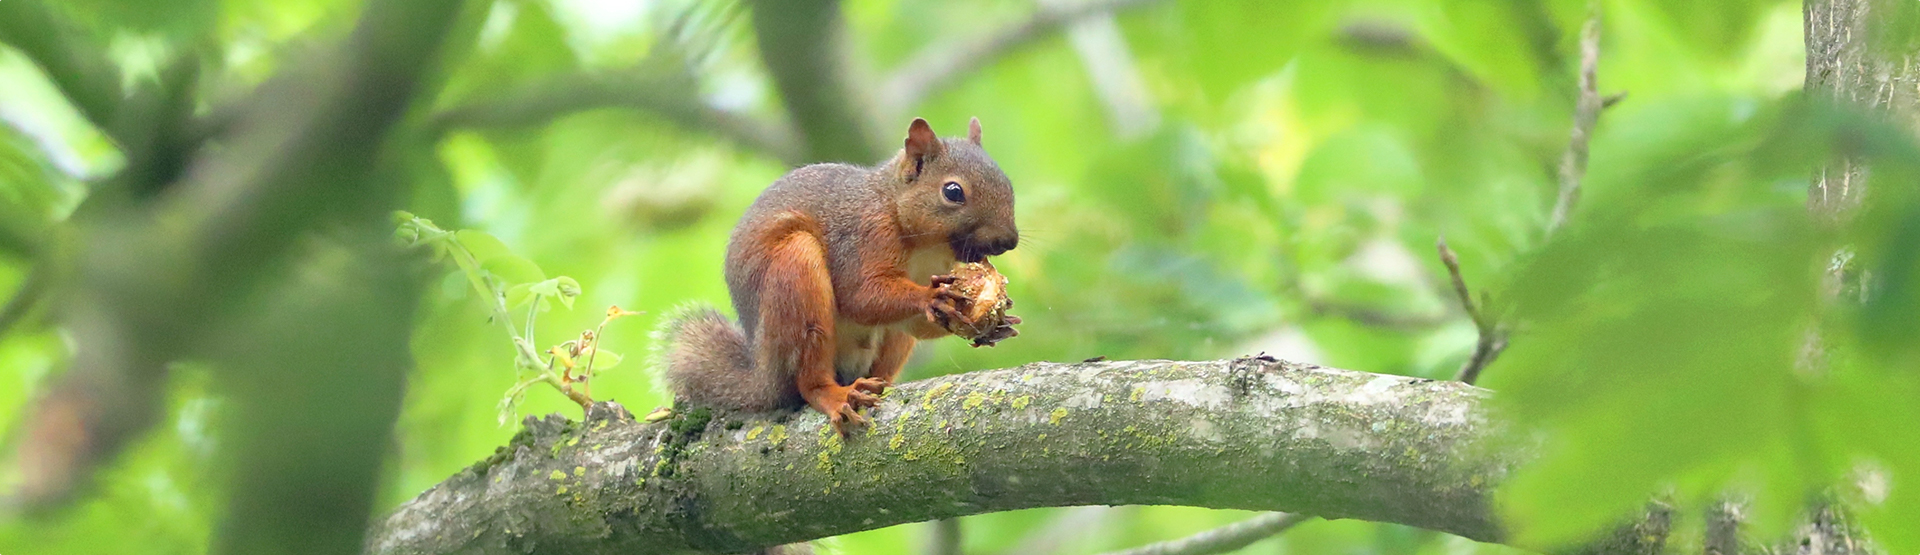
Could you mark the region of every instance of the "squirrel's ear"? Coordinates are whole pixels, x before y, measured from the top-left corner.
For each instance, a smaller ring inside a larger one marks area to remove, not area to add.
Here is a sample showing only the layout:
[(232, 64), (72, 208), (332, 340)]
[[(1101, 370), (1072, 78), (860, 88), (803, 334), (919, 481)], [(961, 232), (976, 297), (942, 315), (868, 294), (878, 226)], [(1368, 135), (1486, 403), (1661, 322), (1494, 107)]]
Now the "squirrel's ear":
[(915, 118), (910, 125), (905, 143), (904, 162), (909, 180), (917, 178), (926, 161), (941, 154), (944, 150), (944, 146), (929, 124), (922, 118)]
[(968, 140), (977, 146), (982, 145), (982, 135), (980, 122), (976, 116), (969, 121)]

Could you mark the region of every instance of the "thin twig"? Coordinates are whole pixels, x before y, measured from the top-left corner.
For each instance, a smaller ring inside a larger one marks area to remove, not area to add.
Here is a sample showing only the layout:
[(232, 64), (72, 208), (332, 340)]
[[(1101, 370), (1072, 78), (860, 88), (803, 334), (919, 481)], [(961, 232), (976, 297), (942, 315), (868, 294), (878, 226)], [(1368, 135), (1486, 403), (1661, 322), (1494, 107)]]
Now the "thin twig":
[(1549, 235), (1564, 225), (1579, 198), (1581, 184), (1587, 165), (1591, 135), (1601, 109), (1607, 104), (1597, 92), (1596, 76), (1601, 20), (1599, 2), (1589, 1), (1588, 18), (1583, 26), (1580, 44), (1581, 65), (1578, 80), (1579, 91), (1576, 101), (1576, 111), (1569, 142), (1559, 164), (1559, 193), (1547, 229)]
[(1454, 291), (1476, 328), (1478, 337), (1474, 351), (1457, 375), (1457, 380), (1469, 384), (1475, 383), (1483, 369), (1495, 359), (1506, 346), (1506, 335), (1494, 315), (1487, 311), (1487, 297), (1483, 294), (1481, 301), (1476, 303), (1471, 292), (1462, 275), (1456, 255), (1442, 237), (1437, 242), (1437, 249), (1443, 264), (1447, 267)]
[[(1580, 197), (1581, 184), (1587, 167), (1591, 135), (1600, 112), (1624, 99), (1626, 93), (1619, 93), (1602, 98), (1598, 93), (1596, 79), (1601, 21), (1600, 2), (1589, 0), (1588, 16), (1583, 26), (1580, 44), (1581, 57), (1575, 115), (1568, 144), (1559, 165), (1559, 191), (1545, 234), (1550, 236), (1565, 224)], [(1456, 255), (1441, 237), (1437, 242), (1438, 251), (1449, 272), (1455, 293), (1475, 325), (1478, 337), (1474, 351), (1457, 375), (1458, 382), (1475, 383), (1483, 370), (1504, 350), (1507, 344), (1506, 331), (1495, 314), (1490, 313), (1488, 296), (1483, 292), (1480, 300), (1476, 302), (1460, 271)]]
[(1275, 512), (1261, 515), (1230, 525), (1206, 531), (1183, 538), (1109, 553), (1105, 555), (1210, 555), (1231, 552), (1284, 531), (1313, 517), (1300, 514)]
[(927, 94), (1021, 47), (1043, 38), (1066, 25), (1090, 16), (1114, 12), (1155, 3), (1159, 0), (1094, 0), (1070, 5), (1043, 4), (1035, 13), (1023, 21), (971, 37), (936, 42), (920, 50), (884, 81), (881, 91), (881, 101), (891, 112), (909, 108), (921, 101)]

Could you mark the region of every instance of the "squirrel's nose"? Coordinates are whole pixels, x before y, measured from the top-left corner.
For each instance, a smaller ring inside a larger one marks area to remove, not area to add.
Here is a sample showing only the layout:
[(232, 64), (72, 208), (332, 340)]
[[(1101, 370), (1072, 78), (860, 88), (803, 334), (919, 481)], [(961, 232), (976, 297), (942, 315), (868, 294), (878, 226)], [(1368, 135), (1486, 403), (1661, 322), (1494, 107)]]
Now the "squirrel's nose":
[(1005, 239), (996, 240), (988, 244), (986, 251), (989, 256), (1002, 254), (1016, 248), (1018, 243), (1018, 234)]

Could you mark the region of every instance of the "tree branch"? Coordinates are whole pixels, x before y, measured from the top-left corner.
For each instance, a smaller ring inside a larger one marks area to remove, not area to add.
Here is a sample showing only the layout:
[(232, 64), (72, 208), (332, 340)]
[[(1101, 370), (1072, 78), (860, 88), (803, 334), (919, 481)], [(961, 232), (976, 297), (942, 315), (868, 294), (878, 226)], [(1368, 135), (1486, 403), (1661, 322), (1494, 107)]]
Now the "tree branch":
[(920, 50), (884, 81), (881, 90), (881, 102), (892, 111), (907, 109), (921, 102), (928, 94), (1024, 46), (1042, 39), (1070, 23), (1095, 15), (1117, 12), (1158, 2), (1160, 0), (1091, 0), (1068, 4), (1042, 3), (1035, 13), (1023, 21), (975, 36), (938, 41)]
[(0, 4), (0, 41), (15, 47), (44, 71), (52, 83), (70, 100), (81, 115), (102, 130), (111, 129), (119, 103), (121, 87), (119, 72), (109, 61), (105, 53), (96, 45), (79, 38), (79, 31), (54, 13), (41, 0), (8, 0)]
[(791, 164), (802, 163), (800, 150), (792, 130), (781, 123), (767, 122), (753, 116), (716, 107), (699, 97), (696, 84), (689, 79), (663, 78), (637, 68), (621, 72), (572, 74), (543, 79), (539, 83), (486, 100), (449, 109), (433, 116), (429, 126), (438, 134), (455, 127), (509, 127), (539, 125), (561, 116), (587, 110), (606, 108), (625, 108), (653, 114), (689, 131), (709, 133), (747, 149), (757, 151)]
[(802, 156), (806, 162), (849, 162), (859, 164), (873, 163), (893, 149), (881, 147), (870, 132), (869, 125), (875, 121), (874, 114), (864, 109), (859, 89), (851, 85), (847, 73), (844, 46), (845, 25), (838, 0), (761, 0), (753, 2), (752, 22), (762, 60), (780, 93), (790, 120), (800, 139)]
[(368, 553), (504, 553), (531, 549), (585, 553), (733, 552), (899, 524), (1014, 509), (1095, 504), (1170, 504), (1287, 512), (1408, 524), (1490, 542), (1503, 538), (1488, 497), (1522, 451), (1497, 441), (1479, 408), (1484, 392), (1463, 384), (1244, 359), (1202, 362), (1139, 361), (1068, 364), (1038, 363), (1014, 369), (968, 373), (902, 384), (873, 412), (872, 426), (843, 443), (818, 413), (734, 414), (682, 409), (671, 421), (639, 424), (616, 405), (596, 405), (585, 423), (529, 419), (523, 432), (493, 456), (406, 503), (369, 534)]
[(1313, 518), (1305, 515), (1284, 513), (1270, 513), (1256, 516), (1241, 522), (1206, 531), (1184, 538), (1113, 552), (1106, 555), (1211, 555), (1235, 551), (1258, 541), (1277, 534)]
[(399, 192), (370, 177), (386, 135), (413, 103), (415, 89), (461, 5), (461, 0), (377, 0), (369, 4), (339, 54), (302, 72), (283, 75), (265, 85), (236, 127), (231, 145), (196, 162), (182, 183), (148, 205), (115, 205), (87, 215), (88, 239), (77, 257), (78, 298), (66, 306), (65, 320), (80, 345), (69, 370), (57, 378), (23, 421), (24, 437), (16, 450), (21, 474), (20, 503), (29, 508), (48, 507), (68, 498), (96, 466), (112, 457), (156, 419), (168, 362), (207, 346), (208, 329), (222, 320), (307, 232), (327, 223), (381, 221)]

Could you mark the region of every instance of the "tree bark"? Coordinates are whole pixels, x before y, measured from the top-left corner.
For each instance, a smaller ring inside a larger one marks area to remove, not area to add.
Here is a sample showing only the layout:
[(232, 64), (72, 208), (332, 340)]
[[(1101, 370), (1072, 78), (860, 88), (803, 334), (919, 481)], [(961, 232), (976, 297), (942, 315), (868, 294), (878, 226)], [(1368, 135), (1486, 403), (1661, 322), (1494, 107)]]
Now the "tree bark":
[[(1898, 8), (1879, 5), (1890, 0), (1806, 0), (1804, 4), (1804, 38), (1807, 56), (1804, 89), (1811, 95), (1823, 96), (1832, 101), (1883, 114), (1912, 132), (1920, 121), (1920, 69), (1913, 64), (1919, 52), (1887, 52), (1873, 44), (1878, 32), (1874, 25), (1874, 14), (1894, 13)], [(1862, 202), (1867, 174), (1866, 167), (1857, 160), (1842, 159), (1823, 169), (1811, 185), (1808, 204), (1815, 214), (1838, 222)]]
[(1527, 450), (1499, 439), (1480, 408), (1487, 392), (1461, 383), (1364, 373), (1258, 359), (1201, 362), (1133, 361), (1070, 364), (1038, 363), (1012, 369), (969, 373), (902, 384), (889, 392), (867, 428), (842, 441), (815, 411), (752, 414), (681, 410), (667, 422), (639, 423), (615, 403), (596, 405), (584, 423), (532, 418), (508, 446), (401, 507), (368, 535), (368, 553), (615, 553), (734, 552), (900, 524), (1022, 508), (1088, 505), (1161, 504), (1276, 511), (1406, 524), (1490, 542), (1504, 538), (1491, 510), (1489, 494)]

